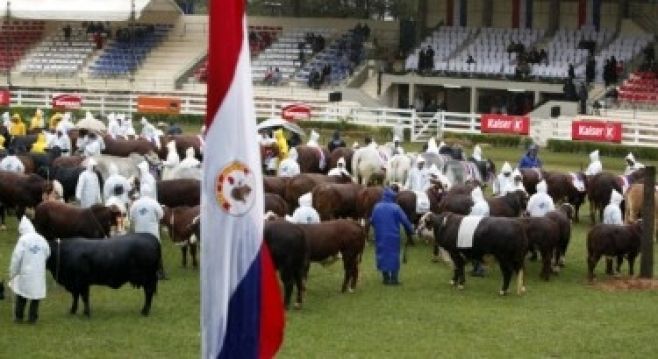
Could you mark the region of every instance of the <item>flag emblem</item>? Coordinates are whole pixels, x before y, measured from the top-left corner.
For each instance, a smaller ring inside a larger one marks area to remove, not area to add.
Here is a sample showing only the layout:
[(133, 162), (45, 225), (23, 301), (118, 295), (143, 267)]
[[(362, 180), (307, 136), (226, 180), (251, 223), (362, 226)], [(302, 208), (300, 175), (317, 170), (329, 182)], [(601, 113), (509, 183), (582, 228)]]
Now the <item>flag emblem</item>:
[(250, 168), (243, 163), (238, 161), (233, 161), (223, 168), (217, 176), (216, 185), (216, 198), (220, 208), (231, 216), (241, 216), (247, 213), (251, 208), (255, 201), (254, 189), (256, 188), (255, 178)]

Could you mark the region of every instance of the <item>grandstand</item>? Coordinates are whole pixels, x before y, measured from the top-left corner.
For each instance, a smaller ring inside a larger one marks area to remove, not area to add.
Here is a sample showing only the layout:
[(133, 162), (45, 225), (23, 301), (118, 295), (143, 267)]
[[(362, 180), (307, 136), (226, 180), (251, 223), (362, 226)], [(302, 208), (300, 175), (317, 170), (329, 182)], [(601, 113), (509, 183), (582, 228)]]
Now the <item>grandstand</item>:
[(12, 68), (24, 56), (25, 52), (41, 38), (44, 27), (44, 23), (40, 21), (11, 21), (7, 22), (3, 22), (0, 28), (0, 71), (6, 71)]

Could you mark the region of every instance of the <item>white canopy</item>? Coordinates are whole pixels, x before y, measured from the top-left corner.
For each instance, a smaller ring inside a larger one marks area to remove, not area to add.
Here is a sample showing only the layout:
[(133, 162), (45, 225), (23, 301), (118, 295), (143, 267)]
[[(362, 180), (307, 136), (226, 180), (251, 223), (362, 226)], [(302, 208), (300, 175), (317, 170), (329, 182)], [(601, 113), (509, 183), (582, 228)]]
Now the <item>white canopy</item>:
[[(11, 18), (35, 20), (78, 21), (128, 21), (131, 17), (131, 0), (15, 0), (9, 2), (9, 12)], [(173, 0), (134, 0), (135, 6), (135, 18), (139, 19), (145, 11), (168, 12), (182, 12)], [(7, 0), (0, 0), (0, 17), (4, 17), (7, 12)]]

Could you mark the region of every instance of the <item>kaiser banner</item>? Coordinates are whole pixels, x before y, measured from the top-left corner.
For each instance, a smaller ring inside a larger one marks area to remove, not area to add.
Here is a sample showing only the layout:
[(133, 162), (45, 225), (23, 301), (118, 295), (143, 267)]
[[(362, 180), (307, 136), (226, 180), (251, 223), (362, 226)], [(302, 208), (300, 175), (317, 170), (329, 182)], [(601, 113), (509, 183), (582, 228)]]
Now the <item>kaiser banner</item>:
[(600, 142), (609, 142), (620, 143), (622, 140), (622, 132), (623, 128), (621, 123), (617, 122), (597, 121), (586, 121), (572, 121), (572, 140), (582, 140)]
[(53, 109), (60, 110), (76, 110), (81, 108), (82, 104), (82, 96), (75, 94), (54, 94), (52, 100), (52, 105)]
[(294, 103), (292, 104), (285, 104), (282, 108), (282, 118), (291, 121), (305, 120), (310, 119), (311, 115), (311, 106), (301, 103)]
[(510, 134), (527, 135), (529, 134), (530, 122), (529, 117), (523, 116), (497, 115), (498, 114), (481, 114), (481, 133), (497, 133)]
[(161, 97), (139, 96), (137, 99), (137, 108), (138, 112), (145, 113), (170, 114), (179, 114), (181, 110), (181, 101), (179, 98), (167, 97)]
[(0, 106), (6, 106), (10, 105), (11, 100), (11, 96), (9, 90), (0, 90)]

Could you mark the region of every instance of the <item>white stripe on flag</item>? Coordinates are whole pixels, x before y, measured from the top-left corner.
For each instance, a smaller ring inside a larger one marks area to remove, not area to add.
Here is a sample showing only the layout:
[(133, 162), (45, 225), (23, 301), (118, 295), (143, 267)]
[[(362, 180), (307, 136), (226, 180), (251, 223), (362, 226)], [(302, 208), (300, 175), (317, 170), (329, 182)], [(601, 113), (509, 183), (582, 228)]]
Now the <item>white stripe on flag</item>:
[[(201, 279), (204, 286), (202, 293), (202, 343), (206, 344), (202, 354), (203, 358), (216, 357), (221, 350), (221, 344), (226, 331), (228, 308), (230, 297), (258, 254), (262, 243), (262, 232), (263, 194), (260, 155), (255, 141), (256, 127), (247, 31), (245, 26), (243, 43), (232, 84), (219, 108), (207, 133), (203, 165), (203, 177), (201, 203), (202, 235), (202, 268)], [(233, 161), (239, 161), (247, 166), (256, 180), (248, 185), (253, 189), (249, 196), (254, 203), (244, 215), (232, 216), (220, 207), (216, 198), (216, 181), (219, 174)]]

